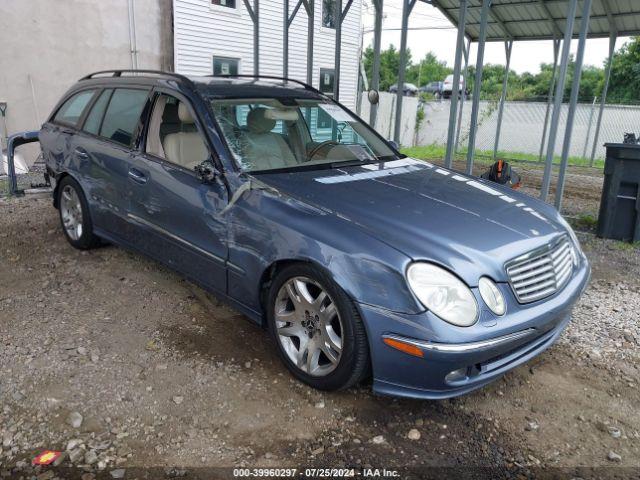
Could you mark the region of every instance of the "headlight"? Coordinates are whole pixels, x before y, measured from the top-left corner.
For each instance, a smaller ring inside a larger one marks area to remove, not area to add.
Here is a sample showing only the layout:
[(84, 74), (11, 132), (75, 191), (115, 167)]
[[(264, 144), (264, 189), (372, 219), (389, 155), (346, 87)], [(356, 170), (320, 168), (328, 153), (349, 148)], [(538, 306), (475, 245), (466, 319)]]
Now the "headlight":
[(480, 295), (486, 304), (493, 313), (499, 316), (504, 315), (506, 308), (504, 297), (494, 282), (486, 277), (481, 277), (478, 284)]
[(567, 221), (561, 216), (559, 216), (560, 222), (566, 230), (569, 235), (572, 244), (571, 253), (572, 258), (574, 266), (578, 267), (580, 260), (580, 254), (581, 248), (580, 243), (574, 231)]
[(407, 269), (407, 277), (410, 288), (423, 305), (443, 320), (458, 326), (470, 326), (476, 322), (478, 315), (478, 308), (474, 295), (466, 285), (454, 275), (444, 269), (428, 263), (414, 263)]

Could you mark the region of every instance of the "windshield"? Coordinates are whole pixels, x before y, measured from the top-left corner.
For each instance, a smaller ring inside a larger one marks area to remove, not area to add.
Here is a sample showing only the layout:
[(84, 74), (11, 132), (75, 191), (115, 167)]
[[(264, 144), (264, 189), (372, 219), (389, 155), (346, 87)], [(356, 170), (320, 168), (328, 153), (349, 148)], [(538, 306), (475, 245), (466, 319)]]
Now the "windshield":
[(394, 151), (366, 125), (338, 105), (327, 100), (316, 100), (288, 98), (265, 98), (261, 99), (215, 99), (210, 101), (214, 115), (233, 154), (243, 170), (251, 172), (285, 169), (312, 168), (329, 168), (347, 163), (369, 163), (385, 159), (395, 158)]

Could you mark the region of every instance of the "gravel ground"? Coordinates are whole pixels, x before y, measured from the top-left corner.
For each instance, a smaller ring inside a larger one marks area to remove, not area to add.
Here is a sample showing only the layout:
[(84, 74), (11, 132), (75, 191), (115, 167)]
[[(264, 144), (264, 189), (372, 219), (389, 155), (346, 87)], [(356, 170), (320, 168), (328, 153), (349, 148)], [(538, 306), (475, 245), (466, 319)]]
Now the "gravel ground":
[[(293, 380), (282, 366), (266, 333), (192, 284), (144, 257), (110, 246), (87, 252), (74, 251), (65, 241), (49, 199), (0, 199), (0, 477), (77, 478), (187, 477), (192, 478), (232, 477), (228, 467), (344, 467), (401, 469), (403, 478), (462, 476), (470, 478), (599, 477), (637, 478), (640, 474), (640, 416), (639, 371), (640, 251), (624, 244), (595, 238), (591, 232), (578, 233), (594, 270), (592, 285), (575, 309), (574, 320), (554, 348), (478, 392), (454, 400), (436, 402), (401, 400), (371, 395), (369, 384), (341, 393), (319, 393)], [(33, 456), (45, 449), (65, 451), (58, 472), (31, 467)], [(584, 205), (583, 199), (570, 197), (566, 205)]]

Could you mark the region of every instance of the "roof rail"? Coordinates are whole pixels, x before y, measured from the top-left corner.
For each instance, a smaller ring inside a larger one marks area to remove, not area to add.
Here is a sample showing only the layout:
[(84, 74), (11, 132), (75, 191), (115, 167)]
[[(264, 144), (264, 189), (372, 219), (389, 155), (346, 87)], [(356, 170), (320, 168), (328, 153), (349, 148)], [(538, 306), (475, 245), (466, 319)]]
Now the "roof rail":
[(303, 86), (306, 89), (311, 90), (315, 92), (322, 93), (314, 87), (304, 82), (291, 78), (266, 75), (242, 74), (225, 74), (223, 75), (207, 75), (207, 77), (218, 78), (252, 78), (257, 79), (280, 80), (286, 82), (296, 83)]
[(151, 74), (160, 76), (164, 76), (173, 78), (190, 83), (193, 83), (189, 78), (183, 75), (171, 72), (157, 70), (135, 69), (120, 69), (116, 70), (107, 70), (95, 72), (85, 76), (80, 79), (80, 81), (87, 80), (94, 78), (99, 75), (111, 74), (111, 77), (120, 77), (124, 74)]

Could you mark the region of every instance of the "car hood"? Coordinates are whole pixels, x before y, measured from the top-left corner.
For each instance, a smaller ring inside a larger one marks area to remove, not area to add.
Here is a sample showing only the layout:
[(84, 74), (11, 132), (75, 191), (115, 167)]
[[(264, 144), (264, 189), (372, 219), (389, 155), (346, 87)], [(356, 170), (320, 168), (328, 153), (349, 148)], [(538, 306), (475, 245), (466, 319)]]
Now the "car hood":
[(567, 232), (554, 208), (529, 196), (495, 184), (412, 159), (401, 159), (368, 165), (336, 169), (259, 174), (257, 178), (282, 193), (319, 208), (334, 213), (415, 260), (425, 260), (441, 264), (453, 270), (471, 286), (476, 286), (480, 276), (489, 275), (497, 281), (506, 281), (505, 262), (550, 242), (556, 237)]

